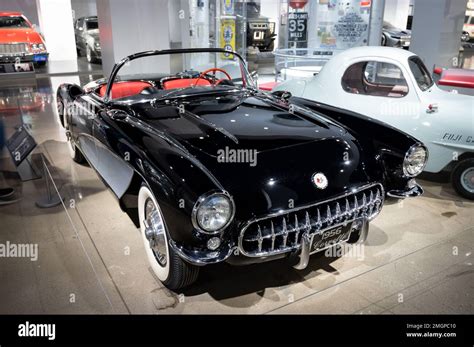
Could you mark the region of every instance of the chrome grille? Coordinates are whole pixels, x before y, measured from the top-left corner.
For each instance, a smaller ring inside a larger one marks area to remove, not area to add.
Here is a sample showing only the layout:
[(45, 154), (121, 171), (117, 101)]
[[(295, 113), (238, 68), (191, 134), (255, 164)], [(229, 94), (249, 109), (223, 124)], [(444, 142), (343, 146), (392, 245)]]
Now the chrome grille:
[(0, 44), (0, 54), (20, 54), (27, 53), (27, 44), (25, 43), (15, 43), (13, 44)]
[(381, 183), (364, 186), (352, 192), (313, 205), (297, 208), (249, 221), (242, 230), (239, 236), (239, 250), (244, 256), (257, 257), (275, 255), (293, 251), (301, 248), (301, 235), (305, 232), (311, 235), (323, 232), (338, 224), (347, 224), (359, 219), (372, 220), (380, 211), (383, 205), (384, 197), (384, 191)]

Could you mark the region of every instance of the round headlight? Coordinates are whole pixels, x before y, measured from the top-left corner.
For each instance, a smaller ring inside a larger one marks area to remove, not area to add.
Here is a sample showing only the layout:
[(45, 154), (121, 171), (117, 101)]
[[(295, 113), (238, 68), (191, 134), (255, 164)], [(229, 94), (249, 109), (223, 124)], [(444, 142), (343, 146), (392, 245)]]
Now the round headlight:
[(414, 145), (406, 153), (403, 165), (403, 171), (405, 176), (412, 177), (419, 175), (424, 169), (428, 158), (428, 153), (424, 146), (418, 145)]
[(193, 220), (194, 226), (204, 232), (211, 233), (216, 233), (227, 227), (232, 220), (234, 213), (234, 206), (230, 197), (223, 193), (212, 193), (214, 194), (204, 196), (198, 199), (193, 210)]

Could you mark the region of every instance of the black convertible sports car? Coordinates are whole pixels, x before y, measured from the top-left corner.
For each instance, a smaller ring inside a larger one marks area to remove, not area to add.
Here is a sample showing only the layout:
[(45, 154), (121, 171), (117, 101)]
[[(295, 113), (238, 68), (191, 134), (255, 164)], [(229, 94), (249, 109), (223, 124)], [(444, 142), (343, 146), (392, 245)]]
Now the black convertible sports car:
[(363, 242), (367, 236), (369, 222), (380, 212), (386, 195), (401, 198), (420, 195), (423, 191), (413, 178), (423, 170), (427, 157), (426, 148), (415, 139), (387, 125), (359, 114), (298, 98), (282, 91), (271, 94), (259, 92), (238, 53), (215, 49), (182, 49), (136, 53), (116, 64), (108, 80), (98, 80), (83, 87), (70, 84), (62, 84), (57, 91), (57, 103), (60, 120), (66, 130), (72, 157), (77, 162), (87, 160), (118, 199), (120, 206), (140, 229), (149, 261), (157, 276), (168, 288), (177, 289), (196, 281), (199, 266), (226, 261), (233, 264), (246, 264), (286, 257), (296, 269), (306, 268), (310, 255), (345, 242)]

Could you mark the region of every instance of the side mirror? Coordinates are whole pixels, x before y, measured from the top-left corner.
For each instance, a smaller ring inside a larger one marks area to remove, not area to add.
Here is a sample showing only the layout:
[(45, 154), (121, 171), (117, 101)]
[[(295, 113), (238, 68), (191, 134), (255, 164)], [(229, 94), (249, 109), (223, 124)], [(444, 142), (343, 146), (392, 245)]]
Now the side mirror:
[(258, 89), (258, 72), (256, 71), (252, 71), (250, 74), (250, 75), (255, 83), (255, 84)]
[(280, 91), (275, 91), (271, 93), (274, 96), (280, 99), (285, 102), (287, 102), (292, 96), (292, 94), (291, 93), (287, 91), (283, 91), (279, 90)]

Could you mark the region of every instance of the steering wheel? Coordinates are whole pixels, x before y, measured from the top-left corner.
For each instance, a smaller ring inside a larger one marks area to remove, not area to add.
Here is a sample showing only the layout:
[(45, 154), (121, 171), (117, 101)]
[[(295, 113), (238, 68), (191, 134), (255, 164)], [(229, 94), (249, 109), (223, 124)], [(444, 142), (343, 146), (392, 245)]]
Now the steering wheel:
[(206, 75), (212, 72), (214, 73), (214, 77), (216, 72), (220, 72), (224, 74), (228, 80), (232, 80), (231, 76), (223, 69), (219, 68), (211, 68), (202, 72), (196, 80), (193, 86), (194, 87), (197, 85), (200, 79), (205, 79), (210, 82), (212, 86), (213, 85), (217, 85), (223, 81), (224, 79), (215, 80), (213, 81), (209, 81), (210, 80), (206, 78)]

